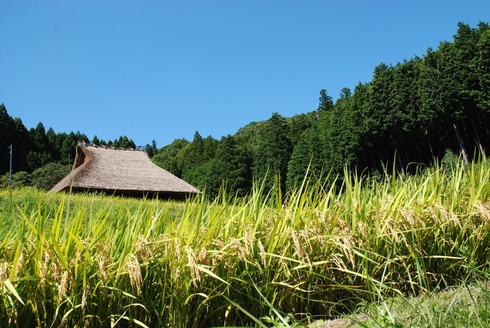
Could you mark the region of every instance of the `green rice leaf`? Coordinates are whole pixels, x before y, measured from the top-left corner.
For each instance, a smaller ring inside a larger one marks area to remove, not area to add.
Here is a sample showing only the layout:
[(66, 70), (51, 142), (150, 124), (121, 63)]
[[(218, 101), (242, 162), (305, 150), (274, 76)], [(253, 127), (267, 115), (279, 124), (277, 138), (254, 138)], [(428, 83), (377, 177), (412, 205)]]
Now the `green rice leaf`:
[(10, 292), (22, 305), (26, 305), (25, 304), (18, 293), (16, 289), (10, 281), (11, 280), (7, 279), (5, 280), (4, 281), (4, 285)]

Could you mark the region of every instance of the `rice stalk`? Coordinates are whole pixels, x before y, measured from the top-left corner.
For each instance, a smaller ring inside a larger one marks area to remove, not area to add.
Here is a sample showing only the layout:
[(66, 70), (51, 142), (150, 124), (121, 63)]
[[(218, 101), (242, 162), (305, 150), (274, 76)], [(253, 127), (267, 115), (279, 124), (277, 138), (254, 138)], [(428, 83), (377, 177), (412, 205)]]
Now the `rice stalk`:
[[(89, 195), (53, 195), (29, 190), (12, 192), (12, 201), (15, 205), (14, 221), (4, 221), (0, 243), (0, 320), (11, 326), (109, 326), (113, 325), (193, 327), (203, 326), (289, 324), (295, 320), (306, 323), (320, 316), (327, 318), (350, 312), (366, 302), (382, 302), (389, 297), (426, 294), (445, 290), (462, 281), (470, 283), (485, 276), (489, 267), (488, 248), (490, 241), (490, 166), (484, 160), (467, 166), (462, 163), (451, 168), (435, 167), (415, 176), (388, 176), (376, 181), (347, 170), (343, 179), (327, 185), (306, 178), (298, 188), (283, 196), (277, 187), (267, 191), (263, 182), (254, 184), (253, 192), (245, 198), (232, 198), (225, 194), (210, 202), (204, 195), (181, 203), (146, 199), (137, 200)], [(397, 323), (396, 317), (388, 313), (386, 318), (372, 317), (379, 322)]]

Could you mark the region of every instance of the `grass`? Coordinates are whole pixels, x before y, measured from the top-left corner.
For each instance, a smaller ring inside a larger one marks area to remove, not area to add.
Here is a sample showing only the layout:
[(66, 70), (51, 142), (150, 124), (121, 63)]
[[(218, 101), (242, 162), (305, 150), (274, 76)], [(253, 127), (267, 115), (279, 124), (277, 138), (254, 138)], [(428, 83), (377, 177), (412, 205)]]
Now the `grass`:
[(485, 283), (475, 285), (466, 285), (460, 286), (435, 294), (431, 294), (405, 299), (400, 298), (392, 300), (387, 300), (377, 306), (379, 307), (366, 313), (371, 313), (370, 320), (364, 321), (364, 325), (377, 327), (381, 326), (410, 327), (486, 327), (490, 321), (489, 302), (489, 290)]
[(464, 283), (440, 292), (426, 293), (418, 296), (387, 298), (379, 302), (366, 304), (359, 307), (356, 313), (334, 320), (319, 320), (311, 324), (309, 328), (344, 327), (487, 327), (490, 320), (490, 292), (488, 282), (476, 282), (474, 283)]
[[(137, 200), (95, 195), (60, 195), (25, 189), (0, 192), (0, 323), (4, 326), (72, 327), (87, 326), (95, 327), (136, 326), (145, 327), (298, 326), (363, 310), (370, 320), (360, 326), (446, 326), (453, 316), (476, 320), (464, 324), (488, 324), (486, 289), (473, 283), (488, 280), (488, 254), (490, 242), (490, 165), (484, 160), (469, 165), (459, 164), (449, 168), (437, 167), (418, 175), (374, 180), (362, 178), (348, 172), (341, 184), (317, 185), (307, 178), (294, 192), (282, 197), (275, 189), (266, 191), (259, 183), (248, 198), (239, 199), (223, 195), (210, 203), (203, 195), (182, 203), (144, 199)], [(449, 300), (447, 310), (441, 310), (429, 300), (441, 294)], [(397, 316), (398, 312), (405, 313), (408, 319)], [(458, 304), (484, 304), (472, 307)], [(469, 297), (459, 296), (465, 289)]]

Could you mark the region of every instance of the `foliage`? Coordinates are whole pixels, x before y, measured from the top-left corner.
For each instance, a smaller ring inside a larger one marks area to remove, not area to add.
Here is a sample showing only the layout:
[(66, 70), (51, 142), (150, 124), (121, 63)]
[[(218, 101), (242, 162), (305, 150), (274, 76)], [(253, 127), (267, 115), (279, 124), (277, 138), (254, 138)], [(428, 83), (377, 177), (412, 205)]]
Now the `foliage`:
[(112, 146), (118, 148), (126, 148), (124, 149), (131, 148), (136, 148), (136, 146), (133, 140), (131, 140), (126, 136), (122, 136), (118, 138), (120, 139), (114, 139), (113, 143), (112, 141), (111, 144)]
[[(251, 174), (239, 175), (238, 180), (246, 179), (244, 186), (250, 190), (253, 181), (266, 180), (266, 190), (270, 190), (277, 176), (281, 182), (281, 192), (290, 191), (303, 179), (306, 172), (317, 180), (332, 179), (343, 174), (344, 165), (366, 174), (378, 171), (417, 173), (421, 166), (433, 165), (442, 160), (448, 149), (468, 163), (470, 159), (483, 155), (490, 144), (490, 132), (485, 124), (490, 120), (488, 108), (490, 65), (487, 48), (489, 31), (488, 24), (480, 23), (476, 29), (460, 22), (453, 42), (443, 42), (437, 50), (429, 49), (424, 56), (401, 61), (395, 65), (381, 63), (374, 68), (372, 81), (364, 84), (358, 83), (353, 92), (348, 88), (343, 88), (335, 104), (325, 89), (320, 90), (319, 105), (315, 111), (285, 119), (275, 112), (268, 121), (251, 123), (232, 136), (236, 145), (248, 153), (245, 159), (237, 154), (227, 159), (230, 163), (246, 163), (251, 157)], [(195, 139), (182, 151), (172, 157), (174, 164), (167, 167), (180, 167), (172, 172), (207, 191), (208, 195), (215, 196), (225, 184), (228, 188), (233, 185), (232, 179), (215, 167), (224, 160), (218, 156), (193, 161), (190, 157), (196, 156), (188, 151), (198, 146), (199, 140)], [(216, 149), (229, 140), (224, 138), (215, 144)], [(230, 192), (242, 191), (244, 187), (229, 188)]]
[[(90, 142), (87, 136), (79, 131), (67, 133), (56, 133), (51, 127), (47, 131), (41, 122), (34, 128), (27, 130), (20, 118), (13, 118), (8, 114), (5, 104), (0, 104), (0, 174), (10, 171), (9, 148), (12, 144), (13, 152), (13, 169), (14, 173), (24, 171), (30, 174), (50, 163), (56, 163), (64, 165), (71, 165), (74, 159), (76, 146), (78, 142)], [(125, 135), (117, 139), (110, 143), (116, 147), (136, 148), (134, 142)], [(93, 142), (99, 144), (107, 144), (104, 140), (99, 140), (95, 135)], [(30, 179), (23, 179), (23, 183), (28, 183)]]
[(383, 298), (379, 301), (360, 306), (356, 313), (334, 320), (318, 320), (310, 325), (311, 328), (342, 327), (434, 327), (486, 327), (490, 321), (490, 291), (488, 283), (488, 273), (479, 272), (485, 281), (472, 282), (462, 281), (460, 285), (449, 288), (443, 291), (426, 293), (415, 297), (403, 297), (403, 296)]
[(32, 185), (38, 189), (47, 190), (51, 189), (53, 187), (69, 173), (72, 167), (56, 163), (49, 163), (44, 166), (36, 170), (32, 174)]
[[(318, 319), (327, 319), (354, 311), (367, 302), (386, 303), (392, 297), (425, 295), (482, 279), (488, 279), (490, 231), (490, 163), (483, 161), (466, 165), (461, 162), (454, 166), (429, 168), (417, 176), (383, 176), (379, 182), (364, 179), (349, 171), (340, 185), (311, 185), (308, 179), (282, 199), (279, 183), (268, 193), (264, 192), (265, 182), (254, 185), (252, 194), (245, 198), (236, 198), (223, 195), (210, 202), (202, 195), (183, 203), (125, 199), (92, 195), (70, 195), (50, 194), (30, 189), (0, 192), (0, 216), (4, 218), (0, 227), (0, 321), (7, 326), (108, 326), (124, 325), (148, 327), (157, 326), (188, 327), (215, 326), (234, 326), (303, 325)], [(376, 321), (389, 320), (389, 316), (371, 314)], [(482, 326), (488, 325), (488, 316), (481, 315)], [(471, 316), (461, 308), (458, 315)]]
[(152, 144), (147, 144), (145, 147), (145, 149), (149, 157), (152, 158), (158, 150), (156, 141), (154, 140), (152, 140)]
[(280, 191), (285, 192), (285, 187), (287, 168), (291, 152), (291, 144), (288, 135), (288, 121), (277, 113), (273, 113), (272, 117), (259, 128), (257, 132), (257, 144), (254, 152), (253, 163), (253, 174), (254, 178), (260, 181), (265, 180), (265, 190), (267, 191), (271, 189), (275, 182), (275, 178), (279, 178)]
[[(24, 171), (20, 171), (13, 174), (12, 175), (12, 186), (15, 188), (20, 188), (24, 187), (31, 186), (32, 182), (32, 175), (29, 173)], [(10, 175), (11, 174), (7, 173), (2, 176), (0, 176), (0, 189), (4, 189), (10, 187)]]

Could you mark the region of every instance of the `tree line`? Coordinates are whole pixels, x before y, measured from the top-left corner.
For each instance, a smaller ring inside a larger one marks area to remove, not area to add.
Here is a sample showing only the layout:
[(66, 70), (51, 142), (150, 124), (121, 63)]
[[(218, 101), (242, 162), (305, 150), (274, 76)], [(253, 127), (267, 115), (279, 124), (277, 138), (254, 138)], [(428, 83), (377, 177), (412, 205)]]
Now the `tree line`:
[(134, 141), (126, 136), (122, 136), (116, 139), (107, 141), (101, 140), (95, 135), (91, 141), (86, 135), (78, 131), (68, 133), (62, 132), (57, 134), (51, 127), (47, 131), (41, 121), (35, 128), (27, 129), (20, 118), (13, 118), (8, 114), (6, 106), (2, 103), (0, 107), (0, 150), (0, 187), (5, 187), (9, 184), (10, 162), (10, 146), (12, 145), (13, 178), (15, 186), (33, 186), (43, 189), (49, 189), (60, 180), (69, 173), (75, 156), (76, 146), (79, 141), (96, 143), (109, 146), (129, 148), (136, 148)]
[[(488, 23), (481, 22), (475, 29), (461, 22), (452, 41), (442, 42), (436, 50), (429, 48), (423, 56), (404, 60), (394, 65), (382, 63), (375, 67), (371, 82), (357, 84), (354, 89), (343, 88), (335, 102), (325, 89), (320, 91), (318, 108), (286, 119), (275, 111), (267, 121), (250, 123), (231, 135), (224, 136), (219, 140), (209, 136), (204, 138), (196, 131), (193, 140), (177, 139), (158, 150), (155, 141), (146, 146), (148, 154), (156, 164), (213, 196), (224, 190), (231, 194), (244, 195), (250, 191), (254, 180), (263, 182), (266, 190), (278, 184), (284, 193), (291, 190), (307, 176), (317, 180), (326, 181), (342, 174), (345, 167), (367, 174), (373, 174), (385, 170), (413, 174), (423, 167), (441, 161), (446, 154), (459, 154), (463, 160), (469, 161), (476, 156), (483, 156), (490, 143), (490, 31)], [(41, 123), (34, 129), (27, 131), (19, 119), (5, 120), (6, 109), (4, 105), (0, 110), (0, 127), (9, 126), (10, 139), (0, 137), (0, 149), (8, 149), (9, 140), (19, 140), (16, 162), (21, 163), (28, 173), (52, 162), (67, 164), (78, 140), (89, 140), (81, 133), (57, 134), (51, 129), (45, 132)], [(6, 171), (8, 163), (2, 151), (0, 162), (0, 173)], [(112, 142), (124, 143), (131, 142), (126, 136)]]
[(359, 83), (354, 89), (344, 88), (335, 102), (325, 89), (320, 91), (318, 109), (286, 119), (276, 112), (265, 122), (252, 123), (242, 128), (234, 135), (229, 135), (217, 140), (211, 137), (203, 138), (196, 132), (193, 140), (178, 139), (159, 150), (153, 158), (154, 162), (212, 195), (218, 194), (222, 180), (228, 192), (246, 194), (252, 186), (252, 179), (265, 182), (266, 190), (277, 182), (285, 193), (302, 181), (307, 174), (312, 178), (324, 181), (342, 175), (346, 166), (360, 173), (392, 172), (393, 168), (403, 173), (413, 174), (425, 166), (441, 161), (446, 154), (459, 154), (467, 162), (476, 156), (484, 155), (490, 143), (490, 30), (488, 24), (481, 22), (476, 29), (460, 22), (453, 41), (442, 42), (436, 50), (429, 48), (424, 56), (404, 60), (395, 65), (382, 63), (375, 67), (372, 80), (366, 83)]

